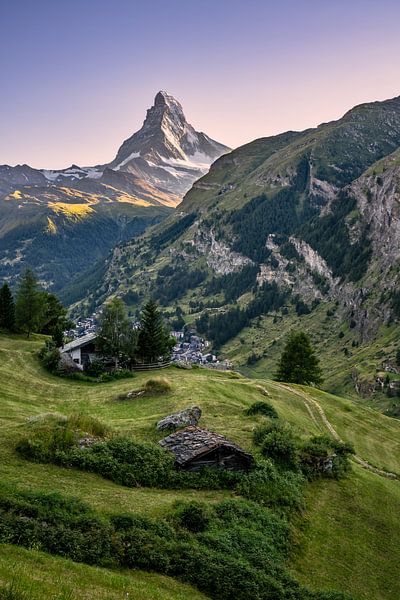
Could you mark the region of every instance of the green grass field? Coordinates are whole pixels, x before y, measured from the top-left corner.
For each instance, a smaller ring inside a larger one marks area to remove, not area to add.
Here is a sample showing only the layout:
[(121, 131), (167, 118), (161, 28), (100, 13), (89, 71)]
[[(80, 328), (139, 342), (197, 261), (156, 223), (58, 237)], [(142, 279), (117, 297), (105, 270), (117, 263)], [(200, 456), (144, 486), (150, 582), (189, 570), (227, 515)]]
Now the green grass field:
[[(0, 335), (0, 481), (39, 491), (55, 491), (80, 498), (103, 513), (138, 512), (152, 516), (164, 515), (178, 499), (200, 499), (207, 502), (214, 502), (230, 495), (228, 491), (159, 490), (146, 488), (124, 488), (93, 474), (25, 461), (14, 452), (16, 442), (26, 429), (29, 417), (49, 412), (70, 413), (79, 411), (98, 417), (117, 431), (128, 433), (138, 439), (157, 439), (154, 425), (159, 418), (177, 409), (196, 404), (203, 409), (202, 425), (224, 434), (248, 449), (252, 448), (252, 431), (263, 417), (244, 417), (244, 410), (257, 400), (266, 400), (304, 436), (328, 431), (317, 405), (343, 440), (353, 442), (358, 456), (373, 466), (400, 475), (400, 422), (356, 403), (309, 388), (288, 388), (273, 381), (248, 379), (229, 373), (198, 369), (188, 371), (172, 368), (161, 372), (172, 384), (172, 392), (165, 396), (118, 400), (119, 395), (141, 387), (150, 374), (140, 373), (135, 378), (100, 384), (75, 382), (51, 376), (38, 365), (36, 354), (42, 343), (40, 337), (29, 341), (19, 337), (9, 338)], [(396, 574), (400, 559), (399, 532), (400, 482), (383, 477), (354, 464), (352, 474), (341, 482), (322, 480), (309, 486), (307, 492), (307, 511), (294, 525), (291, 569), (296, 577), (313, 589), (333, 588), (348, 592), (361, 600), (399, 600), (400, 582)], [(3, 546), (0, 550), (0, 581), (6, 582), (16, 575), (33, 598), (51, 598), (61, 591), (73, 598), (195, 599), (204, 597), (194, 589), (162, 576), (137, 572), (118, 572), (81, 565), (33, 551)]]

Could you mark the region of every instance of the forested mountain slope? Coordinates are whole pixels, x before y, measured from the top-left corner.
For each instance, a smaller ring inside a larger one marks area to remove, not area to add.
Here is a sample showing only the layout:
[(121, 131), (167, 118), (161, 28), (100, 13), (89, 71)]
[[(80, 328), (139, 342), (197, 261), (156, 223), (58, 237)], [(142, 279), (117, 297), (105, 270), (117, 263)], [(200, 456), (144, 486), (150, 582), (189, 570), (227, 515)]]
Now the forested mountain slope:
[[(283, 336), (291, 326), (307, 327), (311, 318), (322, 353), (332, 351), (340, 356), (337, 376), (328, 383), (329, 388), (357, 385), (369, 394), (374, 392), (375, 380), (385, 361), (393, 362), (398, 335), (391, 331), (400, 311), (397, 293), (399, 258), (398, 247), (398, 197), (400, 130), (400, 97), (395, 99), (356, 106), (337, 121), (323, 124), (316, 129), (259, 139), (222, 157), (214, 163), (209, 173), (194, 184), (173, 216), (139, 240), (119, 247), (109, 260), (103, 283), (90, 299), (90, 307), (115, 293), (135, 298), (151, 293), (173, 312), (178, 305), (184, 309), (187, 322), (196, 321), (199, 329), (238, 364), (264, 365), (270, 373)], [(392, 344), (381, 343), (367, 364), (359, 366), (356, 350), (388, 334)], [(280, 321), (279, 332), (269, 332), (269, 319)], [(252, 334), (247, 328), (257, 323), (264, 335)]]

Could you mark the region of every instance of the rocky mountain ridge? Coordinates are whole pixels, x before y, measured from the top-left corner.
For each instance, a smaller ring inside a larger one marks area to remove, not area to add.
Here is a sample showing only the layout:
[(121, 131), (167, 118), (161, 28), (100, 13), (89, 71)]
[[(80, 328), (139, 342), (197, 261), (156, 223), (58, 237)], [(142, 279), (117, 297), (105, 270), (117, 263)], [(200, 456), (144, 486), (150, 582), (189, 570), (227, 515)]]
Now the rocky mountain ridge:
[[(393, 327), (400, 313), (396, 296), (399, 282), (399, 244), (398, 191), (400, 139), (400, 98), (362, 105), (351, 110), (341, 119), (304, 132), (291, 132), (254, 141), (218, 159), (207, 174), (194, 184), (179, 207), (179, 211), (139, 240), (120, 247), (117, 255), (110, 259), (103, 282), (92, 299), (95, 304), (116, 293), (123, 295), (133, 289), (141, 297), (146, 289), (171, 311), (179, 304), (192, 322), (196, 319), (205, 334), (240, 366), (249, 356), (244, 351), (260, 355), (260, 366), (264, 360), (258, 349), (260, 343), (275, 355), (289, 326), (308, 327), (307, 323), (328, 319), (332, 335), (329, 348), (342, 346), (341, 382), (349, 381), (358, 350), (378, 339), (384, 329), (396, 338)], [(280, 335), (272, 339), (266, 331), (256, 345), (247, 346), (246, 336), (256, 319), (267, 322), (270, 315), (281, 322)], [(236, 344), (239, 335), (244, 341), (241, 347)]]
[[(183, 194), (197, 178), (205, 173), (213, 160), (229, 149), (195, 130), (185, 119), (181, 105), (171, 96), (162, 91), (156, 95), (154, 106), (147, 111), (147, 116), (142, 128), (122, 145), (115, 160), (108, 164), (89, 167), (71, 166), (62, 170), (34, 169), (27, 165), (0, 165), (0, 278), (13, 283), (24, 268), (30, 266), (36, 269), (43, 284), (59, 292), (71, 285), (87, 269), (102, 268), (101, 264), (93, 267), (94, 263), (102, 260), (114, 245), (142, 233), (147, 226), (163, 219), (181, 200)], [(69, 302), (75, 297), (75, 293), (66, 296)]]

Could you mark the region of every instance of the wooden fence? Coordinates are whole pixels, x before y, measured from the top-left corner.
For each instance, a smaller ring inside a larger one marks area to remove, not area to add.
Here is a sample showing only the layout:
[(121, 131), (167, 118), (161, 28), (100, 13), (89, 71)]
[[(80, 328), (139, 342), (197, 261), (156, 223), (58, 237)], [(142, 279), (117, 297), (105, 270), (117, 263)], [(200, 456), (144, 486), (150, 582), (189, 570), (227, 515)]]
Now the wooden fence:
[(166, 368), (169, 367), (172, 363), (172, 361), (166, 361), (164, 362), (148, 364), (138, 364), (133, 366), (132, 369), (134, 371), (147, 371)]

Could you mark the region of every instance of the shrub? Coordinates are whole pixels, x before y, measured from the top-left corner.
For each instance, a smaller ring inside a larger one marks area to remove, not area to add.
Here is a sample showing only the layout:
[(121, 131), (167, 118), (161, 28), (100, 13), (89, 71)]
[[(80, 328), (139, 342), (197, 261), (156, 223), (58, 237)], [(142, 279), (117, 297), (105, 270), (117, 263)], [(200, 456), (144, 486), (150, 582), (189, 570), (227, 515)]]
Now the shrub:
[(255, 430), (253, 435), (253, 439), (256, 444), (261, 446), (261, 453), (266, 457), (273, 459), (276, 463), (282, 467), (295, 470), (298, 466), (298, 460), (297, 456), (298, 448), (298, 442), (291, 427), (288, 424), (278, 421), (260, 427)]
[(100, 360), (101, 359), (97, 359), (92, 361), (86, 366), (85, 371), (85, 372), (88, 376), (97, 378), (104, 373), (105, 367), (104, 361)]
[[(287, 521), (271, 511), (246, 500), (230, 499), (208, 507), (195, 503), (182, 503), (169, 516), (169, 521), (152, 519), (134, 514), (115, 515), (108, 519), (99, 517), (97, 513), (79, 500), (65, 498), (57, 494), (41, 494), (16, 490), (0, 485), (0, 543), (14, 543), (28, 548), (33, 547), (80, 562), (102, 566), (139, 568), (169, 575), (190, 583), (215, 600), (247, 600), (252, 597), (261, 600), (346, 600), (346, 596), (333, 593), (313, 593), (300, 586), (288, 573), (284, 564), (289, 549), (289, 529)], [(3, 596), (4, 600), (26, 600), (17, 594)], [(187, 527), (182, 529), (182, 518)]]
[(255, 469), (243, 477), (235, 489), (239, 494), (248, 499), (259, 503), (264, 506), (275, 507), (287, 511), (287, 509), (300, 509), (303, 505), (303, 500), (302, 487), (304, 482), (303, 478), (300, 474), (292, 472), (280, 472), (271, 460), (263, 460), (258, 463)]
[(327, 436), (315, 436), (303, 444), (299, 452), (300, 467), (305, 476), (311, 480), (320, 477), (328, 477), (339, 478), (345, 475), (349, 471), (350, 467), (349, 456), (354, 453), (354, 449), (352, 445), (343, 443), (333, 440)]
[(278, 414), (274, 407), (268, 403), (263, 401), (259, 401), (252, 404), (245, 412), (248, 416), (259, 414), (275, 419), (278, 418)]
[(191, 532), (196, 533), (202, 532), (206, 530), (210, 522), (210, 517), (206, 505), (196, 502), (191, 502), (191, 503), (178, 506), (176, 514), (179, 525)]
[(151, 395), (160, 395), (169, 393), (173, 389), (168, 379), (164, 378), (153, 378), (148, 380), (147, 380), (144, 386), (144, 390), (146, 394)]
[(58, 349), (53, 341), (46, 341), (44, 347), (40, 350), (38, 355), (40, 360), (42, 364), (49, 372), (54, 373), (58, 371), (60, 364), (61, 357)]

